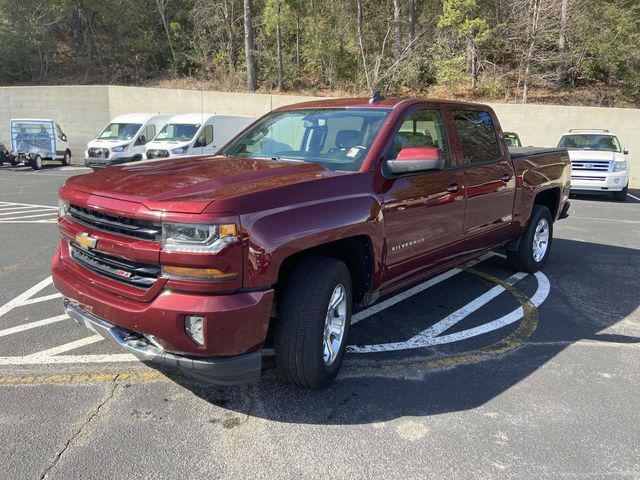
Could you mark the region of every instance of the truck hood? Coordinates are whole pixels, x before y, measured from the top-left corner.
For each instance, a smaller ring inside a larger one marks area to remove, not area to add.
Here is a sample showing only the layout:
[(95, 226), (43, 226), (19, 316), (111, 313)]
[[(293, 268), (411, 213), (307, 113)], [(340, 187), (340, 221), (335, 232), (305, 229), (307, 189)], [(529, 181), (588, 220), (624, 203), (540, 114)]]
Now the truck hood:
[(625, 157), (623, 153), (619, 152), (604, 151), (590, 150), (568, 150), (570, 159), (573, 161), (595, 160), (606, 161), (624, 161)]
[(333, 175), (341, 175), (341, 173), (329, 171), (315, 163), (277, 161), (236, 157), (192, 157), (192, 158), (161, 160), (107, 168), (89, 174), (72, 177), (68, 180), (64, 187), (93, 195), (138, 203), (150, 209), (184, 213), (200, 213), (210, 204), (218, 199), (235, 197)]

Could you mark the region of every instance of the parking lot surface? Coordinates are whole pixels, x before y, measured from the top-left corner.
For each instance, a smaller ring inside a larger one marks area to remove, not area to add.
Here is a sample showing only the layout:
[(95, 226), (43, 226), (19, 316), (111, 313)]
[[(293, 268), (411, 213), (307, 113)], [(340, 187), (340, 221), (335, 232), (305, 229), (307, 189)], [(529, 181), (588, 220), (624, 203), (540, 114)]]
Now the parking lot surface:
[(626, 203), (616, 203), (605, 197), (573, 197), (570, 217), (555, 224), (553, 249), (546, 268), (535, 276), (509, 270), (500, 252), (491, 253), (392, 296), (355, 314), (343, 371), (330, 389), (306, 393), (282, 384), (265, 353), (267, 367), (259, 383), (241, 387), (207, 387), (173, 374), (152, 370), (75, 323), (64, 314), (61, 298), (52, 287), (48, 265), (57, 245), (56, 190), (67, 177), (88, 172), (80, 167), (48, 167), (41, 171), (0, 166), (0, 479), (58, 478), (364, 478), (640, 478), (640, 192), (635, 191)]

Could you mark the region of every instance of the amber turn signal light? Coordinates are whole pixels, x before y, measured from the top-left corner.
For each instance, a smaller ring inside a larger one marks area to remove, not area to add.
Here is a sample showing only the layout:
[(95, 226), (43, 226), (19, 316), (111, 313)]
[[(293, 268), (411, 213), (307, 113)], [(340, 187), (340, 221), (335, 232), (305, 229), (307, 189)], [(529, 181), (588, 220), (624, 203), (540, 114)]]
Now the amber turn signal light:
[(163, 266), (162, 271), (163, 275), (176, 278), (199, 280), (227, 281), (236, 279), (239, 275), (236, 273), (225, 273), (218, 269), (210, 268), (195, 268), (171, 266)]

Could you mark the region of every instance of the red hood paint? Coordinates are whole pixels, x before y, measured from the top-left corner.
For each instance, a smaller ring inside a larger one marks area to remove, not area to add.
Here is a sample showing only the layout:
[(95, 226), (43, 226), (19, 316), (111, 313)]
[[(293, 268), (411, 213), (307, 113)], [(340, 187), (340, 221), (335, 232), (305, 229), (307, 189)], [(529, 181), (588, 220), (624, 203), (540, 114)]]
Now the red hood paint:
[(313, 163), (299, 163), (235, 157), (206, 157), (167, 160), (108, 168), (91, 173), (70, 178), (64, 187), (94, 195), (139, 203), (152, 210), (160, 210), (184, 213), (200, 213), (214, 201), (298, 183), (336, 174)]

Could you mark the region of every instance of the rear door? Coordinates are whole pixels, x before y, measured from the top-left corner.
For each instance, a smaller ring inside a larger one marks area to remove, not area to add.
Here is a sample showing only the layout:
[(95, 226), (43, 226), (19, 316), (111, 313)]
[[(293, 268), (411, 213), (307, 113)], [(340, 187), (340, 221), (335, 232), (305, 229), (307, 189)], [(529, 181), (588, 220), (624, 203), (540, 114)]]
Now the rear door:
[(452, 154), (444, 123), (443, 111), (427, 106), (411, 109), (403, 119), (385, 156), (385, 160), (395, 159), (401, 149), (407, 147), (429, 146), (441, 148), (446, 168), (440, 171), (431, 171), (407, 175), (387, 180), (382, 194), (387, 244), (385, 283), (389, 285), (421, 274), (440, 263), (451, 261), (457, 254), (456, 246), (462, 238), (465, 200), (462, 172), (458, 169)]
[(507, 236), (507, 230), (511, 224), (515, 192), (515, 177), (512, 163), (499, 138), (498, 123), (490, 112), (481, 109), (459, 108), (452, 110), (456, 142), (458, 143), (467, 198), (464, 225), (465, 248), (469, 249), (482, 248), (499, 243)]

